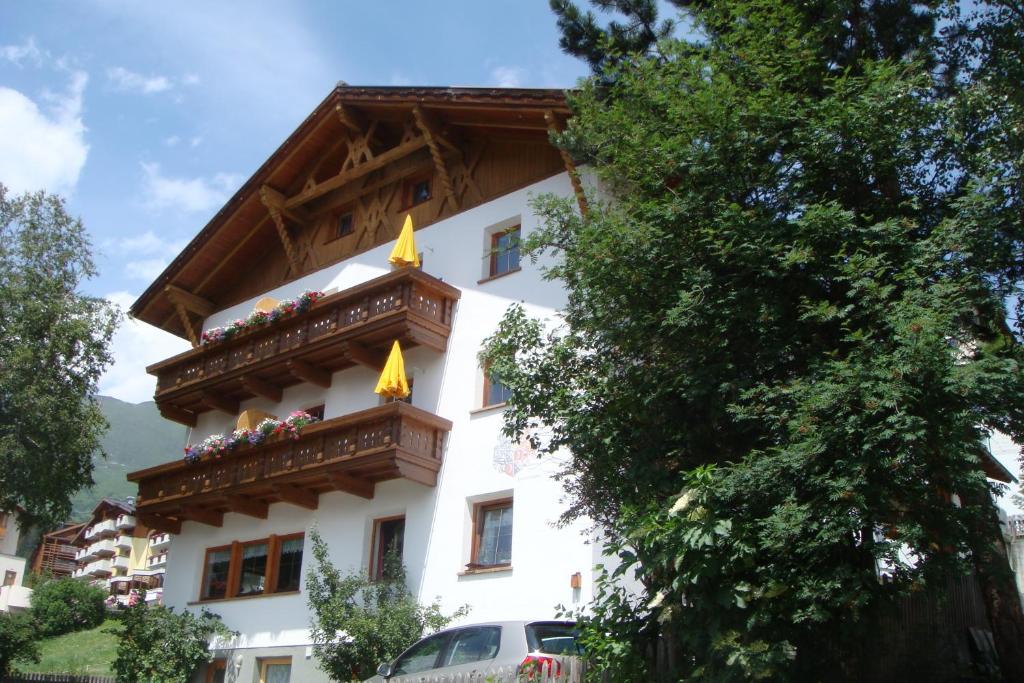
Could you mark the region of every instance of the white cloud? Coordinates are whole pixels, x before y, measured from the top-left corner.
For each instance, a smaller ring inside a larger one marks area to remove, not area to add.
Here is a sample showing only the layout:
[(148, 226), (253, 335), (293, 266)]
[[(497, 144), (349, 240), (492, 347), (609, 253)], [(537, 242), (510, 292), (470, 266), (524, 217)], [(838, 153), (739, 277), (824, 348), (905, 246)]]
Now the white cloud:
[(117, 254), (119, 262), (123, 263), (123, 272), (127, 278), (148, 282), (154, 280), (166, 267), (174, 256), (178, 254), (185, 246), (185, 240), (169, 240), (159, 236), (151, 230), (141, 234), (107, 243), (106, 250)]
[(107, 70), (107, 76), (108, 80), (116, 90), (139, 92), (145, 94), (151, 94), (165, 91), (174, 87), (170, 78), (161, 75), (147, 76), (131, 71), (122, 67), (114, 67)]
[(145, 203), (156, 209), (169, 208), (190, 212), (207, 212), (220, 207), (229, 198), (229, 193), (237, 188), (242, 180), (241, 176), (233, 174), (219, 173), (210, 178), (199, 177), (191, 178), (176, 178), (163, 175), (159, 164), (142, 162), (141, 166), (144, 173), (143, 191)]
[(140, 280), (149, 282), (155, 280), (169, 264), (170, 260), (161, 258), (152, 258), (125, 262), (124, 270), (125, 274), (130, 279)]
[(512, 66), (497, 66), (491, 70), (491, 79), (497, 87), (512, 88), (522, 87), (527, 75), (526, 70), (520, 67)]
[(164, 139), (164, 144), (169, 147), (173, 147), (177, 145), (180, 141), (180, 137), (176, 135), (172, 135)]
[(85, 140), (86, 128), (82, 119), (83, 96), (89, 77), (84, 71), (74, 71), (66, 91), (62, 93), (45, 91), (40, 98), (48, 107), (45, 111), (35, 102), (16, 90), (0, 86), (0, 180), (14, 192), (30, 191), (40, 189), (67, 194), (74, 190), (90, 149)]
[[(111, 350), (114, 360), (113, 364), (101, 378), (99, 384), (99, 393), (134, 403), (151, 400), (155, 389), (155, 378), (145, 372), (146, 366), (185, 351), (189, 348), (188, 342), (146, 323), (126, 317), (112, 339)], [(126, 310), (136, 298), (132, 293), (120, 291), (108, 294), (105, 298)]]
[(181, 82), (183, 85), (190, 86), (197, 85), (201, 83), (201, 79), (197, 74), (189, 73), (182, 77)]
[(39, 50), (35, 43), (34, 38), (29, 37), (23, 45), (8, 45), (0, 46), (0, 58), (11, 62), (18, 66), (22, 66), (22, 62), (27, 60), (36, 66), (41, 66), (43, 59), (43, 52)]
[(195, 136), (190, 139), (190, 147), (194, 148), (198, 147), (202, 143), (203, 139), (201, 136)]

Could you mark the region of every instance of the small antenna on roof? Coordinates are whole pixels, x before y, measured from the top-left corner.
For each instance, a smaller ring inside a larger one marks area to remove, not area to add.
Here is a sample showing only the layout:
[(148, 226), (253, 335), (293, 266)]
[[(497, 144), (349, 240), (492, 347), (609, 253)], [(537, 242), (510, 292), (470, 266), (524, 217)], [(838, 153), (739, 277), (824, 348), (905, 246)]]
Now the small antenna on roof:
[(340, 79), (337, 83), (338, 88), (339, 87), (345, 87), (349, 85), (346, 81)]

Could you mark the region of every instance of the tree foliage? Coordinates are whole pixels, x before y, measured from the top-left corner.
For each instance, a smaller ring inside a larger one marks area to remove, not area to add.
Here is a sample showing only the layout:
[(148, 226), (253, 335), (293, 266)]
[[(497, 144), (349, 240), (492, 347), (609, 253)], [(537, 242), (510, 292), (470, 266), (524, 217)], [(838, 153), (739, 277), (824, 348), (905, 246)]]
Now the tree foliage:
[[(924, 589), (974, 565), (994, 576), (1007, 573), (993, 549), (992, 508), (980, 458), (983, 440), (995, 428), (1024, 439), (1024, 378), (1021, 373), (1022, 153), (1021, 61), (1024, 56), (1024, 16), (1010, 3), (980, 3), (980, 13), (962, 15), (948, 3), (750, 1), (684, 3), (699, 39), (660, 37), (656, 48), (562, 33), (571, 52), (604, 51), (597, 73), (570, 98), (575, 115), (559, 142), (592, 166), (609, 198), (581, 218), (565, 200), (545, 196), (535, 203), (545, 226), (523, 244), (526, 252), (553, 251), (560, 261), (547, 272), (569, 291), (563, 327), (552, 331), (514, 306), (486, 346), (482, 359), (511, 391), (505, 429), (511, 434), (552, 433), (533, 444), (545, 453), (565, 449), (573, 456), (563, 478), (574, 502), (570, 513), (601, 522), (622, 562), (618, 572), (636, 571), (645, 591), (635, 599), (609, 576), (601, 585), (587, 634), (591, 652), (625, 679), (645, 676), (641, 653), (662, 633), (677, 647), (682, 677), (718, 681), (857, 675), (833, 669), (826, 643), (857, 635), (867, 611), (907, 591)], [(1010, 328), (1006, 323), (1006, 301), (1019, 308)], [(880, 566), (893, 576), (891, 583), (877, 580)]]
[(0, 612), (0, 677), (5, 677), (13, 672), (16, 662), (23, 662), (27, 663), (39, 661), (40, 652), (38, 646), (39, 634), (34, 621), (29, 615), (23, 614)]
[(407, 587), (404, 567), (395, 552), (385, 555), (384, 579), (372, 580), (362, 573), (343, 574), (332, 563), (327, 545), (315, 529), (310, 534), (315, 564), (309, 568), (306, 586), (309, 607), (312, 614), (311, 633), (314, 644), (314, 654), (321, 668), (335, 681), (363, 680), (373, 675), (381, 662), (390, 661), (428, 632), (436, 631), (467, 612), (465, 606), (452, 615), (445, 615), (437, 602), (424, 606), (419, 604)]
[(175, 614), (174, 609), (159, 605), (147, 606), (143, 600), (123, 611), (121, 615), (120, 639), (113, 668), (119, 683), (189, 683), (201, 664), (211, 662), (214, 657), (209, 649), (210, 640), (215, 636), (226, 638), (235, 635), (223, 623), (218, 616), (204, 609), (198, 617), (187, 611)]
[(52, 524), (65, 520), (70, 511), (70, 498), (78, 489), (91, 484), (92, 460), (106, 426), (95, 399), (98, 378), (111, 360), (107, 349), (120, 315), (114, 307), (103, 300), (79, 293), (81, 283), (96, 274), (82, 222), (68, 215), (61, 197), (40, 192), (12, 198), (0, 183), (0, 336), (4, 340), (0, 348), (0, 510), (19, 510), (20, 522), (38, 521)]
[(104, 601), (108, 595), (106, 591), (85, 581), (71, 578), (60, 578), (45, 581), (36, 585), (31, 595), (31, 615), (36, 620), (40, 633), (44, 637), (51, 637), (82, 630), (94, 628), (103, 622), (105, 615)]

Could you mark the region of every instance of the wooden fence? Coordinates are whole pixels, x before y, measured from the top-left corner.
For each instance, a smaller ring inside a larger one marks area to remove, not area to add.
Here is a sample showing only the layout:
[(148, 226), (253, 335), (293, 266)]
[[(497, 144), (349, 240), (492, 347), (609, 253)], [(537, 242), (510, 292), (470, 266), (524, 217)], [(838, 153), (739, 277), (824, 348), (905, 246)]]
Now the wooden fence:
[(0, 680), (0, 683), (116, 683), (115, 677), (95, 676), (83, 676), (68, 674), (34, 673), (23, 673), (21, 674), (14, 674)]

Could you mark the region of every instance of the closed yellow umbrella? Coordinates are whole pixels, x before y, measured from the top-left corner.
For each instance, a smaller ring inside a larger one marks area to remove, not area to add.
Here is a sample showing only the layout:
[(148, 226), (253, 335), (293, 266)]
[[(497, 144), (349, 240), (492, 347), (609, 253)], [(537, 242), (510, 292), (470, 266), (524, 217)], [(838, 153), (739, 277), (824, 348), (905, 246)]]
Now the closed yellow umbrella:
[(404, 224), (398, 239), (389, 257), (389, 262), (399, 267), (405, 267), (410, 266), (419, 268), (420, 262), (415, 244), (413, 226), (411, 215), (407, 214)]
[(374, 392), (385, 397), (402, 399), (410, 395), (410, 391), (405, 371), (403, 358), (398, 341), (395, 341)]

